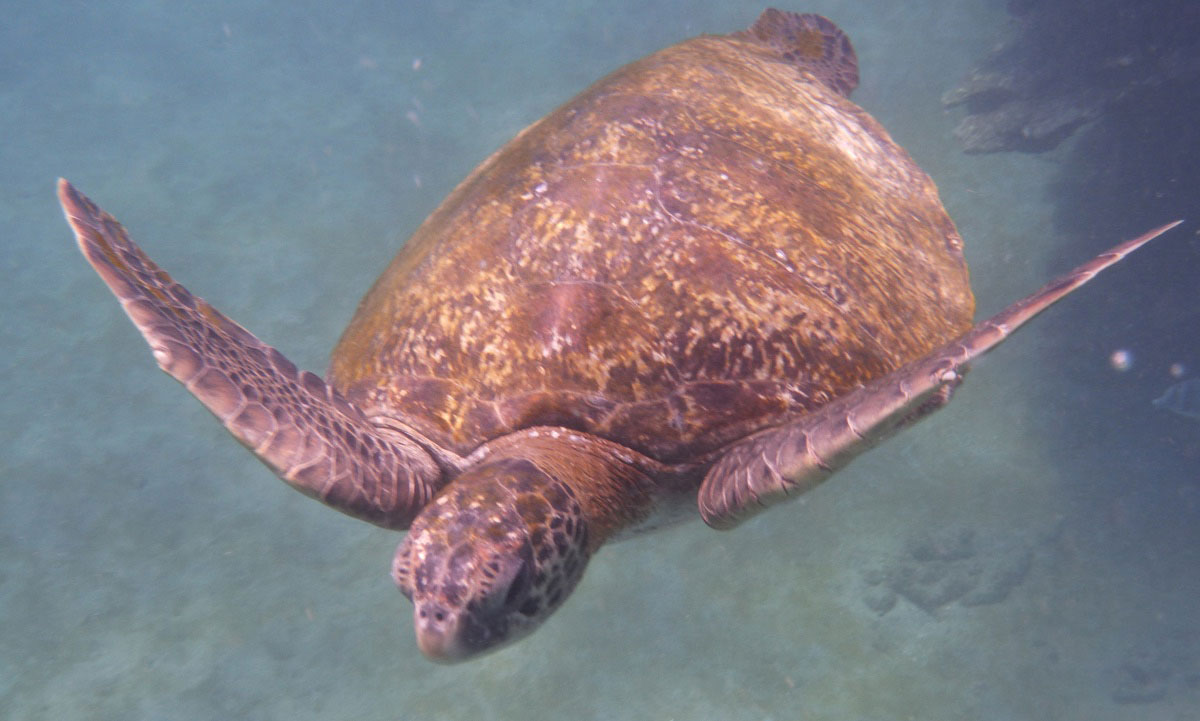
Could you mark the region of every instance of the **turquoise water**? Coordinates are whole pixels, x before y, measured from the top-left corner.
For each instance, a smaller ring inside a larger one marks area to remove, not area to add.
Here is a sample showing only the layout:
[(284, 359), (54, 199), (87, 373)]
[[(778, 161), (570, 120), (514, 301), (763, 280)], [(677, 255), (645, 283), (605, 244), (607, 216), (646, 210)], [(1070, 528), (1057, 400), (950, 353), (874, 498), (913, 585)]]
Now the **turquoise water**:
[[(694, 523), (604, 549), (567, 606), (522, 644), (463, 666), (434, 667), (417, 652), (407, 605), (387, 576), (397, 536), (331, 512), (281, 485), (153, 362), (146, 346), (76, 249), (53, 196), (53, 180), (62, 174), (120, 218), (147, 251), (182, 282), (296, 361), (317, 372), (365, 289), (424, 216), (478, 162), (524, 126), (617, 66), (690, 35), (745, 28), (762, 8), (753, 2), (523, 2), (175, 3), (135, 2), (4, 3), (0, 37), (0, 348), (0, 716), (10, 719), (977, 719), (1185, 719), (1200, 710), (1200, 558), (1200, 425), (1149, 405), (1172, 382), (1171, 364), (1199, 369), (1196, 218), (1067, 301), (976, 368), (951, 408), (861, 460), (803, 503), (782, 507), (729, 534)], [(981, 314), (993, 311), (1104, 247), (1195, 208), (1187, 122), (1165, 138), (1137, 130), (1141, 115), (1041, 155), (963, 156), (939, 99), (1010, 27), (1001, 2), (823, 0), (790, 9), (820, 12), (839, 22), (856, 44), (864, 82), (855, 96), (934, 177), (965, 238)], [(918, 605), (905, 595), (884, 615), (868, 604), (884, 576), (911, 567), (930, 532), (937, 547), (972, 534), (972, 556), (984, 573), (1028, 562), (1001, 602)], [(1142, 677), (1161, 697), (1135, 704), (1117, 692)], [(1114, 371), (1109, 356), (1131, 351), (1132, 369)], [(1157, 114), (1191, 116), (1168, 101)]]

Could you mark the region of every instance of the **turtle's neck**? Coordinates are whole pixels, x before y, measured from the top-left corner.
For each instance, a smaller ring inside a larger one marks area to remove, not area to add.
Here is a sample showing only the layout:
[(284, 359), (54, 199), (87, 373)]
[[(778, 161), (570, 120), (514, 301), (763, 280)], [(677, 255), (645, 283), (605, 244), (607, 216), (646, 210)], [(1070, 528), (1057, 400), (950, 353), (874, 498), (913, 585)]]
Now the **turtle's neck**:
[(509, 458), (518, 458), (532, 462), (548, 475), (570, 486), (579, 502), (589, 529), (589, 552), (593, 551), (616, 533), (640, 522), (651, 514), (662, 490), (661, 476), (672, 474), (673, 469), (622, 446), (593, 435), (561, 427), (535, 427), (507, 435), (486, 444), (468, 458), (468, 463), (482, 465)]

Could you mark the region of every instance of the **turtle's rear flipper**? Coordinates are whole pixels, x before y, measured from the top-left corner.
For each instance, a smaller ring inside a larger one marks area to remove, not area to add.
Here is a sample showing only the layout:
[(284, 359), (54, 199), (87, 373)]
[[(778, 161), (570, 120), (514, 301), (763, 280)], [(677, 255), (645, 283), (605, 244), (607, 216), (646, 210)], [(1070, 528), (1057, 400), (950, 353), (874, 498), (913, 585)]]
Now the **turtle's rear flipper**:
[(730, 528), (768, 506), (811, 489), (860, 454), (894, 434), (898, 430), (944, 405), (965, 374), (968, 363), (994, 348), (1020, 326), (1134, 250), (1182, 222), (1176, 221), (1119, 245), (1061, 277), (977, 325), (960, 338), (903, 367), (829, 403), (816, 412), (786, 425), (761, 431), (733, 446), (708, 472), (701, 487), (698, 500), (702, 517), (712, 528)]
[(150, 346), (160, 367), (180, 382), (217, 416), (230, 432), (293, 487), (348, 514), (388, 528), (405, 528), (443, 482), (442, 475), (430, 455), (409, 437), (376, 429), (358, 410), (318, 376), (298, 369), (278, 352), (173, 281), (130, 240), (122, 225), (61, 178), (57, 190), (67, 219), (85, 256), (111, 289)]
[(846, 34), (831, 21), (821, 15), (796, 13), (768, 7), (748, 30), (733, 34), (737, 37), (750, 38), (766, 44), (782, 59), (810, 73), (826, 86), (845, 97), (849, 97), (859, 82), (857, 57)]

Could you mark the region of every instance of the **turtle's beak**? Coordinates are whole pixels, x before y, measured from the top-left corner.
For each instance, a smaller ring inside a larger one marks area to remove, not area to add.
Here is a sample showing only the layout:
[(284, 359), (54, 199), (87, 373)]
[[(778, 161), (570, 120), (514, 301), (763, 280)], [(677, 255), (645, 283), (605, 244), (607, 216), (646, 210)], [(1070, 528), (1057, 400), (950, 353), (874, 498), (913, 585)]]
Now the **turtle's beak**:
[(458, 613), (435, 601), (431, 600), (414, 604), (414, 628), (418, 645), (423, 654), (431, 660), (440, 663), (454, 663), (464, 660), (474, 653), (462, 643), (461, 618)]

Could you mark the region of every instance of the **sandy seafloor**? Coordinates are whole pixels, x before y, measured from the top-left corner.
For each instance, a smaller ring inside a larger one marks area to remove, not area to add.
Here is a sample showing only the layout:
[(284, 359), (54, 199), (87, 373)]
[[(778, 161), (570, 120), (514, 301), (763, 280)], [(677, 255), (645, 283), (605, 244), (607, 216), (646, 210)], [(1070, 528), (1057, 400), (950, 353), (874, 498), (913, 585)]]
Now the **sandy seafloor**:
[[(387, 577), (397, 536), (332, 512), (281, 485), (172, 380), (156, 370), (146, 346), (76, 249), (53, 196), (53, 179), (63, 174), (121, 219), (150, 254), (175, 277), (299, 363), (318, 372), (361, 295), (414, 227), (474, 165), (523, 127), (618, 65), (696, 33), (741, 30), (759, 14), (758, 2), (192, 2), (3, 2), (0, 56), (0, 714), (4, 719), (810, 719), (1179, 720), (1200, 718), (1200, 424), (1150, 407), (1176, 362), (1200, 368), (1196, 338), (1197, 220), (1130, 259), (979, 364), (950, 408), (860, 460), (803, 502), (783, 506), (728, 534), (694, 523), (602, 549), (571, 601), (532, 637), (502, 652), (456, 667), (434, 666), (418, 654), (408, 606)], [(1061, 193), (1077, 141), (1043, 155), (964, 156), (938, 99), (1009, 28), (1002, 2), (813, 0), (799, 7), (833, 17), (855, 40), (864, 80), (854, 99), (880, 119), (935, 179), (964, 236), (982, 316), (1109, 244), (1190, 210), (1105, 200), (1097, 215), (1116, 220), (1081, 238)], [(922, 610), (903, 597), (884, 615), (867, 606), (879, 578), (931, 533), (943, 546), (973, 531), (979, 572), (1012, 548), (1027, 566), (1002, 602)], [(1108, 365), (1113, 350), (1131, 350), (1135, 366), (1121, 374)], [(1141, 684), (1158, 700), (1117, 698)]]

